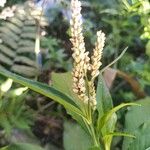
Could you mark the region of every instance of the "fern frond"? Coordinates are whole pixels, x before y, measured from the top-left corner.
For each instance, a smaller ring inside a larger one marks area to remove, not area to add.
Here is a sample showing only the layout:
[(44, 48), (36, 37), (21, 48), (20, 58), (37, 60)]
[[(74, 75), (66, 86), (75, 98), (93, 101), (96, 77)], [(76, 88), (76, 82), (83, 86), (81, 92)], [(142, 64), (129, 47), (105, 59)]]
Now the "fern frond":
[[(3, 67), (8, 69), (14, 72), (18, 73), (27, 77), (33, 77), (37, 76), (39, 71), (36, 59), (36, 55), (34, 51), (35, 49), (35, 42), (37, 30), (37, 21), (39, 17), (40, 16), (37, 15), (41, 13), (34, 9), (34, 15), (32, 12), (33, 10), (30, 5), (29, 6), (27, 2), (22, 6), (17, 5), (15, 12), (14, 11), (14, 16), (5, 20), (1, 20), (0, 33), (0, 42), (1, 40), (0, 47), (0, 67)], [(42, 16), (41, 21), (45, 21)]]

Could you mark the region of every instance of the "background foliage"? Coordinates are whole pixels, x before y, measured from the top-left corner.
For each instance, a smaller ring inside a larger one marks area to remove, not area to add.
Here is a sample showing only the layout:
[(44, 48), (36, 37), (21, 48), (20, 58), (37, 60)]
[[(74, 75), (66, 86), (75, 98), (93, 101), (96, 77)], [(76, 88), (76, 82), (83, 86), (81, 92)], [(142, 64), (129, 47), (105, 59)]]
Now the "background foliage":
[[(104, 51), (103, 68), (118, 56), (128, 45), (128, 49), (124, 56), (116, 63), (112, 67), (116, 72), (121, 71), (126, 74), (125, 78), (116, 74), (113, 80), (110, 75), (104, 79), (112, 83), (110, 91), (115, 106), (124, 102), (135, 101), (143, 105), (140, 107), (130, 107), (127, 111), (123, 110), (117, 113), (118, 119), (116, 131), (123, 131), (136, 136), (136, 139), (123, 138), (119, 137), (113, 139), (112, 149), (134, 150), (135, 149), (144, 150), (150, 148), (149, 131), (149, 109), (150, 81), (150, 19), (150, 2), (147, 0), (95, 0), (83, 0), (83, 15), (85, 40), (88, 51), (91, 51), (96, 38), (94, 33), (101, 28), (107, 34), (106, 45)], [(47, 4), (44, 8), (44, 12), (47, 19), (48, 24), (42, 24), (42, 20), (36, 17), (37, 12), (32, 14), (35, 11), (30, 8), (25, 1), (15, 0), (8, 0), (4, 8), (0, 8), (2, 16), (4, 10), (9, 8), (11, 10), (17, 4), (14, 15), (0, 20), (0, 66), (27, 77), (35, 79), (51, 85), (51, 79), (56, 81), (57, 75), (51, 74), (52, 71), (61, 72), (70, 71), (72, 67), (71, 52), (71, 45), (69, 39), (70, 34), (69, 23), (70, 14), (69, 5), (69, 1), (55, 2), (49, 0)], [(6, 86), (11, 85), (6, 91), (1, 88), (0, 93), (0, 146), (3, 147), (2, 150), (10, 150), (17, 147), (18, 150), (29, 149), (37, 149), (38, 144), (39, 149), (51, 149), (55, 150), (68, 149), (76, 150), (78, 145), (82, 150), (82, 144), (88, 146), (85, 141), (80, 144), (75, 142), (77, 138), (81, 138), (80, 143), (84, 137), (88, 138), (82, 130), (69, 115), (66, 114), (64, 108), (52, 101), (48, 101), (45, 97), (27, 90), (21, 92), (20, 95), (16, 95), (15, 91), (23, 88), (16, 84), (12, 84), (11, 80), (0, 76), (1, 87), (6, 84)], [(38, 56), (35, 51), (35, 45), (39, 24), (41, 29), (40, 35), (41, 45)], [(137, 96), (138, 91), (132, 91), (132, 88), (137, 86), (134, 81), (138, 82), (140, 88), (145, 96)], [(25, 9), (25, 13), (22, 15), (17, 11)], [(37, 8), (41, 3), (37, 1)], [(62, 82), (61, 78), (59, 83), (56, 83), (55, 86)], [(80, 134), (78, 137), (73, 133)], [(63, 84), (68, 84), (66, 80)], [(21, 137), (21, 141), (16, 136)], [(25, 144), (24, 147), (20, 145)]]

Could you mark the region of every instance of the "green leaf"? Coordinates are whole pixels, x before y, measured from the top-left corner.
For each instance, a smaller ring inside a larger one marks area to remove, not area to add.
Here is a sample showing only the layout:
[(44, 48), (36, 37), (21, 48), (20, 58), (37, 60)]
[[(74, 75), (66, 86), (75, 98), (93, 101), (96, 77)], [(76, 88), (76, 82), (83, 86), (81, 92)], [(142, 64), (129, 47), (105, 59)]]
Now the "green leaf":
[[(96, 94), (97, 104), (97, 109), (99, 113), (97, 124), (97, 128), (98, 134), (102, 136), (102, 137), (108, 134), (109, 133), (114, 131), (117, 119), (117, 117), (115, 113), (112, 114), (108, 121), (104, 124), (103, 128), (102, 129), (100, 125), (102, 117), (106, 114), (111, 110), (112, 110), (113, 106), (113, 104), (111, 96), (108, 89), (102, 76), (103, 75), (99, 75), (97, 90)], [(109, 138), (109, 145), (111, 144), (112, 138), (113, 137)]]
[(51, 74), (52, 86), (62, 92), (71, 97), (72, 97), (72, 100), (76, 103), (78, 104), (80, 101), (73, 91), (72, 88), (73, 85), (71, 72), (63, 73), (54, 73), (54, 72)]
[(150, 40), (149, 40), (146, 45), (146, 53), (150, 58)]
[(113, 108), (113, 105), (111, 96), (103, 78), (102, 75), (100, 75), (98, 81), (97, 91), (96, 93), (97, 105), (97, 109), (99, 113), (97, 125), (98, 131), (103, 133), (103, 135), (107, 134), (108, 133), (113, 132), (113, 130), (114, 130), (117, 118), (115, 114), (113, 114), (113, 115), (110, 119), (108, 123), (109, 124), (105, 124), (105, 128), (101, 129), (99, 125), (101, 121), (100, 121), (102, 117), (105, 114)]
[(68, 96), (54, 88), (51, 87), (47, 85), (36, 81), (30, 80), (26, 78), (24, 78), (20, 76), (10, 72), (4, 69), (0, 69), (0, 74), (1, 74), (12, 79), (16, 82), (23, 85), (28, 87), (34, 91), (39, 93), (52, 99), (61, 104), (67, 109), (76, 113), (77, 113), (77, 114), (82, 116), (82, 113), (74, 101)]
[(113, 104), (111, 96), (107, 87), (106, 86), (105, 82), (102, 76), (103, 75), (99, 75), (97, 90), (96, 94), (97, 104), (97, 109), (99, 113), (99, 117), (101, 118), (104, 114), (106, 112), (113, 108)]
[(87, 150), (100, 150), (100, 148), (98, 147), (92, 147)]
[[(68, 73), (52, 73), (51, 77), (52, 83), (52, 87), (53, 87), (61, 91), (70, 97), (72, 97), (74, 102), (78, 105), (80, 105), (81, 104), (79, 98), (78, 100), (77, 94), (76, 96), (72, 89), (72, 77), (71, 72), (66, 72)], [(88, 131), (82, 118), (82, 117), (76, 114), (71, 111), (67, 111), (73, 118), (74, 119), (75, 119), (84, 129), (88, 134)]]
[[(140, 106), (138, 104), (132, 103), (125, 103), (127, 104), (122, 104), (113, 108), (107, 112), (105, 113), (104, 114), (101, 118), (97, 118), (99, 119), (97, 125), (98, 131), (101, 132), (103, 137), (104, 137), (111, 132), (113, 132), (115, 128), (116, 121), (117, 119), (116, 120), (116, 115), (115, 113), (120, 109), (126, 106), (131, 106), (135, 105), (138, 106), (136, 105)], [(108, 140), (104, 140), (105, 149), (108, 150), (110, 149), (112, 138), (114, 136), (108, 136), (110, 137), (106, 139)]]
[(3, 129), (4, 128), (6, 135), (10, 135), (11, 133), (12, 127), (9, 120), (8, 119), (7, 115), (2, 112), (0, 112), (0, 125)]
[(118, 111), (120, 109), (127, 106), (141, 106), (141, 105), (134, 103), (122, 103), (124, 104), (120, 104), (120, 105), (115, 107), (105, 114), (104, 115), (101, 119), (99, 124), (99, 128), (102, 129), (106, 123), (110, 120), (114, 113)]
[(135, 136), (130, 134), (117, 132), (113, 132), (115, 133), (110, 133), (106, 135), (103, 137), (104, 143), (109, 143), (110, 139), (114, 136), (121, 136), (133, 138), (137, 138)]
[(103, 139), (105, 146), (105, 150), (110, 150), (112, 138), (114, 136), (127, 136), (125, 137), (135, 138), (135, 136), (125, 133), (115, 132), (114, 133), (110, 133), (104, 136)]
[(110, 133), (108, 134), (104, 137), (103, 138), (103, 139), (107, 138), (106, 139), (111, 136), (123, 136), (133, 138), (137, 138), (135, 136), (127, 133), (115, 132), (114, 133)]
[(82, 128), (78, 125), (74, 123), (69, 122), (65, 122), (64, 127), (64, 138), (63, 136), (64, 142), (64, 146), (65, 150), (87, 150), (92, 146), (92, 142), (90, 138)]
[[(130, 108), (127, 113), (125, 119), (125, 132), (127, 132), (131, 134), (136, 136), (136, 139), (130, 139), (125, 137), (123, 143), (122, 149), (125, 150), (140, 150), (144, 149), (144, 150), (150, 147), (150, 112), (150, 97), (148, 97), (146, 98), (136, 102), (137, 103), (141, 105), (141, 107), (130, 107)], [(138, 116), (138, 120), (137, 118)]]
[(122, 149), (125, 150), (144, 150), (148, 148), (149, 146), (150, 148), (150, 133), (149, 135), (150, 131), (150, 120), (147, 121), (137, 129), (133, 131), (132, 130), (132, 134), (134, 134), (136, 138), (131, 140), (128, 140), (130, 141), (126, 144), (128, 145), (124, 145), (126, 143), (123, 143), (123, 147)]
[[(102, 137), (109, 133), (114, 131), (117, 119), (117, 117), (115, 113), (112, 114), (112, 115), (107, 122), (106, 121), (102, 129), (100, 126), (101, 120), (103, 116), (113, 108), (113, 105), (111, 96), (103, 78), (102, 75), (99, 75), (97, 90), (96, 94), (97, 104), (97, 109), (99, 113), (98, 119), (97, 122), (97, 130), (98, 134), (102, 136)], [(109, 142), (110, 144), (111, 142), (112, 138)]]
[[(132, 131), (136, 129), (141, 125), (148, 120), (150, 120), (150, 97), (148, 97), (146, 98), (135, 102), (140, 105), (142, 106), (140, 107), (130, 107), (130, 108), (127, 113), (125, 119), (125, 126), (127, 130), (128, 131)], [(137, 118), (138, 115), (138, 120)]]
[(1, 148), (0, 150), (45, 150), (39, 146), (31, 144), (25, 143), (15, 143), (13, 144), (12, 144), (8, 146)]

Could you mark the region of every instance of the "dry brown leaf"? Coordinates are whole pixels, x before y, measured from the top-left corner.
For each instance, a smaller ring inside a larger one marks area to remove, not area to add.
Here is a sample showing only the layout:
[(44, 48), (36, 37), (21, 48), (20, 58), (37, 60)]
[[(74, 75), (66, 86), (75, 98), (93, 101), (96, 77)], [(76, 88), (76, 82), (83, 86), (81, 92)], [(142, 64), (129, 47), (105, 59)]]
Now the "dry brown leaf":
[(104, 72), (104, 76), (103, 74), (104, 78), (104, 79), (106, 83), (106, 85), (110, 90), (112, 86), (117, 74), (117, 70), (111, 68), (107, 68)]

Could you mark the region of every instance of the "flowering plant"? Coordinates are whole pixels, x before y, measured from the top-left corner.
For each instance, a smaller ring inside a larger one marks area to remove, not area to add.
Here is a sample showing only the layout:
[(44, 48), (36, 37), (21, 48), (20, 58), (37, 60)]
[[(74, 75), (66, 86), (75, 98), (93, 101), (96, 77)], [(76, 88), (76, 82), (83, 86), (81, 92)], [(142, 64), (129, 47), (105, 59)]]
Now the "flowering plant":
[[(83, 34), (82, 25), (81, 4), (79, 0), (72, 0), (71, 2), (72, 18), (70, 22), (71, 30), (71, 40), (73, 47), (72, 47), (74, 63), (72, 73), (66, 73), (60, 74), (52, 73), (52, 86), (49, 86), (36, 81), (30, 80), (17, 75), (3, 69), (0, 69), (0, 74), (4, 75), (23, 85), (28, 87), (33, 90), (50, 98), (54, 100), (64, 106), (69, 114), (78, 122), (90, 137), (92, 141), (92, 145), (88, 149), (97, 150), (110, 150), (112, 140), (113, 136), (124, 136), (135, 137), (126, 133), (114, 132), (117, 118), (115, 112), (123, 107), (138, 104), (130, 103), (122, 104), (118, 106), (113, 108), (112, 100), (101, 74), (99, 69), (102, 64), (101, 60), (105, 39), (105, 34), (101, 31), (97, 31), (97, 38), (93, 52), (90, 59), (89, 52), (86, 52)], [(97, 76), (98, 78), (97, 88), (95, 86), (95, 80)]]

